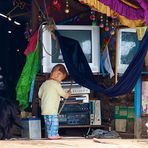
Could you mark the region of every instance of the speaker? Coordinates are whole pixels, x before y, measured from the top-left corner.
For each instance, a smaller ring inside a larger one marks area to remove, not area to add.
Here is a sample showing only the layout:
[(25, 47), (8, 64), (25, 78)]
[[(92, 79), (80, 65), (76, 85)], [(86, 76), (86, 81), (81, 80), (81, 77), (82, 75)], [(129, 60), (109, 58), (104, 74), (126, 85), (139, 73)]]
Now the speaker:
[(100, 100), (90, 100), (90, 125), (101, 125), (101, 109)]

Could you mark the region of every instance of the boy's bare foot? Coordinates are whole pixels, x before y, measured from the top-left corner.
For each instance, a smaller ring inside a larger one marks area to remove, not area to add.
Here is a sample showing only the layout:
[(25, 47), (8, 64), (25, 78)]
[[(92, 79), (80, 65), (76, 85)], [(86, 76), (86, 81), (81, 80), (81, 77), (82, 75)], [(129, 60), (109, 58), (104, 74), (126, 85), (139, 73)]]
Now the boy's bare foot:
[(48, 139), (51, 140), (58, 140), (63, 138), (60, 136), (49, 136)]

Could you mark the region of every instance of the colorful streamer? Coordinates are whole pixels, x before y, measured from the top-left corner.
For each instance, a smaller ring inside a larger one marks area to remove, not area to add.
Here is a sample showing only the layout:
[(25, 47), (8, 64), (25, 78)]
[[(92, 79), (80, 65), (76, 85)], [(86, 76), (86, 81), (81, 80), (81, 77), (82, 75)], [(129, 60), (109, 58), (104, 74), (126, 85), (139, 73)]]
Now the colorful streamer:
[[(139, 12), (140, 12), (140, 16), (136, 18), (136, 16), (134, 17), (135, 19), (136, 20), (132, 19), (132, 21), (129, 17), (128, 19), (127, 16), (123, 16), (123, 13), (122, 15), (117, 12), (114, 10), (113, 10), (108, 6), (98, 0), (78, 0), (83, 4), (85, 4), (91, 7), (92, 8), (93, 8), (97, 11), (107, 15), (107, 16), (114, 17), (118, 17), (121, 24), (132, 28), (133, 27), (145, 26), (144, 13), (144, 11), (141, 10), (143, 9), (138, 8), (133, 11), (132, 14), (134, 15), (133, 12), (137, 12), (136, 13), (135, 15)], [(134, 8), (129, 6), (126, 8), (130, 8), (130, 10), (133, 10)], [(129, 13), (125, 13), (128, 15), (129, 15)], [(111, 1), (113, 4), (113, 0)], [(140, 10), (138, 11), (135, 10)], [(142, 15), (142, 11), (143, 13)]]

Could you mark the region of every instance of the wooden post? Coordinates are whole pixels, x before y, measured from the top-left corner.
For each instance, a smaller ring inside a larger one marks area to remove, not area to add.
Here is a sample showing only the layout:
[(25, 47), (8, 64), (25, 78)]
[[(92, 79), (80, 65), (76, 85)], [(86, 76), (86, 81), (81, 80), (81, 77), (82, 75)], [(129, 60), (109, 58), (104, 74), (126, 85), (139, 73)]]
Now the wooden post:
[(118, 73), (117, 69), (118, 63), (118, 45), (119, 47), (118, 42), (119, 38), (118, 37), (118, 31), (120, 30), (117, 30), (116, 37), (116, 46), (115, 59), (115, 85), (117, 83), (118, 79)]

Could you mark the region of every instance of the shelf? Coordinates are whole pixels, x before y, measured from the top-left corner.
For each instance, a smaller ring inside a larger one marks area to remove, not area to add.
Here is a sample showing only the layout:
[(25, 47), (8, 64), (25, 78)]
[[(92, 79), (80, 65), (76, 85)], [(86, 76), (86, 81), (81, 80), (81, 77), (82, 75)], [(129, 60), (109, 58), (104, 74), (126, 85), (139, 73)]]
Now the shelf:
[(144, 71), (140, 74), (148, 74), (148, 71)]
[(106, 126), (102, 125), (60, 125), (59, 128), (104, 128)]

